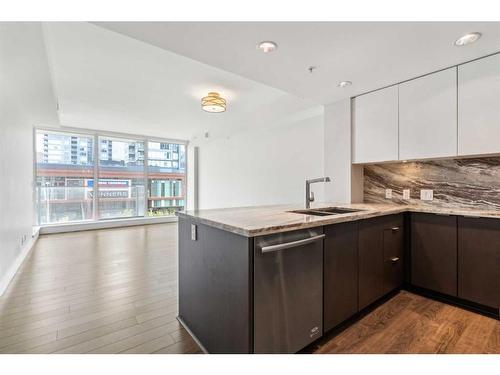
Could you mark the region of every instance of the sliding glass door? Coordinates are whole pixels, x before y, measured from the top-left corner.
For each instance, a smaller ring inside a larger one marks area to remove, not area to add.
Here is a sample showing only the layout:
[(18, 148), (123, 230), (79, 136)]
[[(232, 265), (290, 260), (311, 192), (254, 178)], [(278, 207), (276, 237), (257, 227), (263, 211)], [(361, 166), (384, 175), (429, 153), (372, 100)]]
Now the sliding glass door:
[(84, 133), (46, 130), (38, 129), (35, 134), (36, 174), (36, 212), (39, 225), (56, 223), (152, 216), (167, 216), (185, 208), (186, 200), (186, 144), (179, 142), (153, 140), (139, 136), (120, 136), (90, 132)]

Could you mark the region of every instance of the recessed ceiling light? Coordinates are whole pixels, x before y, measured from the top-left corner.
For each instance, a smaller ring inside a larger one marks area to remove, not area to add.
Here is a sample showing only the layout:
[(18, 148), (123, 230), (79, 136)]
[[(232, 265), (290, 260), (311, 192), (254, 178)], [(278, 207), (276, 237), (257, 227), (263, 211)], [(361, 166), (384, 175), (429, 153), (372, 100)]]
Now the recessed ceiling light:
[(462, 46), (476, 42), (480, 37), (481, 39), (482, 34), (478, 32), (471, 32), (473, 33), (468, 33), (464, 35), (458, 39), (454, 42), (455, 46)]
[(338, 83), (338, 87), (343, 88), (347, 87), (353, 84), (352, 83), (351, 81), (342, 81)]
[(267, 53), (275, 51), (278, 47), (276, 43), (272, 41), (264, 41), (260, 43), (259, 43), (258, 47), (262, 52)]
[(202, 98), (201, 101), (202, 109), (207, 112), (216, 113), (218, 113), (226, 111), (226, 101), (224, 98), (220, 97), (219, 93), (215, 92), (209, 92), (207, 96)]

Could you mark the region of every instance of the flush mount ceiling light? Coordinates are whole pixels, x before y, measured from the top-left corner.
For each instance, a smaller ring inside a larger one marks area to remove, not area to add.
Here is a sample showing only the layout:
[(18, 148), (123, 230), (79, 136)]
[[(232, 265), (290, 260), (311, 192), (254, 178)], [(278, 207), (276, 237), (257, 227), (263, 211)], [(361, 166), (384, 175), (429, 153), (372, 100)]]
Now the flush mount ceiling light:
[(471, 32), (473, 33), (468, 33), (464, 35), (458, 39), (454, 42), (455, 46), (463, 46), (476, 42), (480, 37), (481, 39), (482, 34), (478, 32)]
[(262, 52), (267, 53), (275, 51), (278, 47), (276, 43), (272, 41), (264, 41), (258, 44), (258, 50), (259, 48)]
[(226, 111), (226, 101), (224, 98), (220, 97), (219, 93), (215, 92), (209, 92), (206, 96), (201, 99), (201, 103), (203, 111), (214, 113), (218, 113)]
[(342, 81), (338, 83), (338, 87), (343, 88), (347, 87), (353, 84), (352, 83), (351, 81)]

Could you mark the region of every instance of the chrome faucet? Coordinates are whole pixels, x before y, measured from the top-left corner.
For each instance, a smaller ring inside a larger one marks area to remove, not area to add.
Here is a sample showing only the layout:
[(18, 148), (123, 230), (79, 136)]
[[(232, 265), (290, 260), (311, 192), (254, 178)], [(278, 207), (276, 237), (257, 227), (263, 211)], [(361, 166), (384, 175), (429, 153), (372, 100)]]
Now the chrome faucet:
[(319, 178), (306, 180), (306, 193), (305, 208), (308, 209), (310, 208), (310, 203), (314, 201), (314, 194), (310, 189), (310, 184), (320, 182), (329, 182), (331, 181), (329, 177), (321, 177), (323, 178)]

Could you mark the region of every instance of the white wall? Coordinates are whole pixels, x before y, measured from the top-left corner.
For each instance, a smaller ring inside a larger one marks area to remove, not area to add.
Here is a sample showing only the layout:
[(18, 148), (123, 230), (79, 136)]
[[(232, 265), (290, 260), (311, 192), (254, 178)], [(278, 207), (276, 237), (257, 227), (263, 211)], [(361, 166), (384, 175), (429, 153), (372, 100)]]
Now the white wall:
[(33, 230), (33, 189), (33, 126), (37, 124), (58, 124), (54, 95), (52, 89), (41, 27), (40, 23), (0, 23), (0, 179), (0, 295), (21, 261), (26, 249), (20, 242), (25, 235), (29, 244)]
[[(304, 202), (305, 179), (324, 176), (323, 129), (323, 115), (317, 115), (310, 118), (300, 120), (265, 129), (252, 130), (237, 134), (229, 138), (207, 140), (199, 144), (198, 187), (199, 209), (243, 206), (300, 203)], [(312, 189), (315, 193), (317, 202), (324, 201), (323, 184), (315, 184)]]
[(351, 160), (352, 145), (351, 138), (351, 110), (350, 99), (345, 99), (340, 101), (325, 105), (324, 118), (324, 139), (325, 161), (325, 174), (332, 178), (332, 183), (325, 186), (325, 199), (330, 202), (341, 203), (345, 203), (358, 202), (362, 201), (362, 167), (357, 166), (351, 167)]

